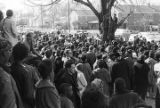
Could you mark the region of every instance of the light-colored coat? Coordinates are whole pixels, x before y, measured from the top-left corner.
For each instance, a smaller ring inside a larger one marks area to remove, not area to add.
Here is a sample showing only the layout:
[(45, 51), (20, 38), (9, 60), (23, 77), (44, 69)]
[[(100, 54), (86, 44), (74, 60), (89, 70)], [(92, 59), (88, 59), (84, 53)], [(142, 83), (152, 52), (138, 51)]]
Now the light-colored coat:
[(18, 35), (15, 23), (12, 18), (6, 18), (2, 20), (0, 26), (1, 32), (2, 30), (4, 34), (3, 38), (4, 37), (11, 42), (13, 46), (18, 42), (17, 35)]

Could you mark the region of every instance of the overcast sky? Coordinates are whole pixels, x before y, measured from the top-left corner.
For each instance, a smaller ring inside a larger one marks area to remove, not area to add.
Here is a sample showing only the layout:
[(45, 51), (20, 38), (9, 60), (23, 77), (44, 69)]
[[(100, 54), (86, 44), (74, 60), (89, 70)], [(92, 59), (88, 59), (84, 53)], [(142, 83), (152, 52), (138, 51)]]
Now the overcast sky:
[[(3, 0), (3, 1), (1, 0), (0, 3), (3, 3), (5, 5), (6, 9), (14, 9), (14, 10), (25, 10), (27, 8), (24, 6), (24, 2), (25, 0)], [(160, 0), (148, 0), (148, 2), (150, 2), (151, 4), (160, 5)], [(136, 0), (132, 0), (132, 1), (136, 1)], [(141, 0), (137, 0), (137, 1), (141, 1)], [(143, 0), (142, 0), (143, 1)]]

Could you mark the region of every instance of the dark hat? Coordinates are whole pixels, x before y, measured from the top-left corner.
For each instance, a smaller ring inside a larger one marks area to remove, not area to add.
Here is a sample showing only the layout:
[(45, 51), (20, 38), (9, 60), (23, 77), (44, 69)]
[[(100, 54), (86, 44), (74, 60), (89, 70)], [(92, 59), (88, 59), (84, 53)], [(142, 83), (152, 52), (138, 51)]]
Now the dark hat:
[(120, 57), (120, 53), (116, 52), (118, 53), (114, 53), (114, 55), (116, 58)]
[(145, 56), (143, 54), (139, 56), (138, 59), (139, 60), (145, 61), (143, 60), (145, 60)]
[(64, 63), (65, 68), (70, 68), (73, 63), (74, 65), (74, 61), (70, 59), (68, 60)]

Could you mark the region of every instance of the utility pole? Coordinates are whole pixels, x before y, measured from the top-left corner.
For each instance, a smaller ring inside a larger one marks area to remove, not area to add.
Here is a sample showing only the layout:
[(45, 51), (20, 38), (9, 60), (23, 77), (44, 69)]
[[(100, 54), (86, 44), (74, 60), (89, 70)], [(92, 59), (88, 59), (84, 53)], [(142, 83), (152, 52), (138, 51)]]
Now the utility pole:
[(43, 29), (43, 8), (41, 3), (41, 21), (42, 31)]
[(68, 1), (68, 24), (69, 34), (70, 32), (70, 4), (69, 0)]

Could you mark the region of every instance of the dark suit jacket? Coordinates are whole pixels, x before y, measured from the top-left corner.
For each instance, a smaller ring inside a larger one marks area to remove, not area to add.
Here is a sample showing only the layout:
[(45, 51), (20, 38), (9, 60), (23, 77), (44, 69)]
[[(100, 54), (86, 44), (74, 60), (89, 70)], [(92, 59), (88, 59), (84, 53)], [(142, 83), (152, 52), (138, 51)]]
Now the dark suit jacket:
[(18, 89), (24, 105), (24, 107), (29, 108), (30, 108), (34, 107), (35, 103), (34, 92), (35, 94), (35, 85), (38, 80), (38, 76), (36, 72), (33, 67), (25, 64), (23, 66), (19, 64), (13, 64), (11, 67), (11, 73), (13, 77), (16, 82), (17, 86)]
[(71, 74), (70, 72), (66, 71), (60, 79), (60, 83), (61, 82), (60, 84), (64, 83), (67, 83), (72, 85), (73, 93), (73, 95), (71, 99), (75, 107), (76, 108), (80, 108), (80, 99), (78, 86), (77, 81), (77, 74)]

